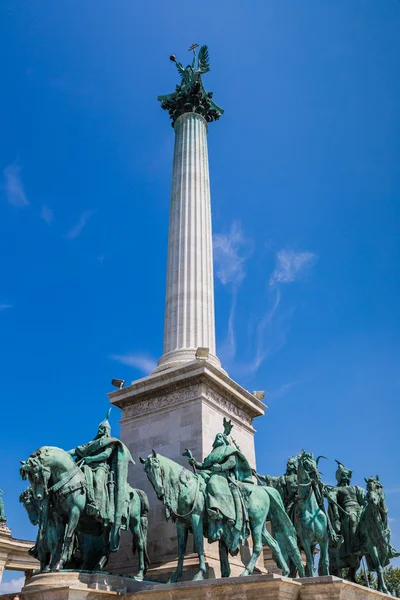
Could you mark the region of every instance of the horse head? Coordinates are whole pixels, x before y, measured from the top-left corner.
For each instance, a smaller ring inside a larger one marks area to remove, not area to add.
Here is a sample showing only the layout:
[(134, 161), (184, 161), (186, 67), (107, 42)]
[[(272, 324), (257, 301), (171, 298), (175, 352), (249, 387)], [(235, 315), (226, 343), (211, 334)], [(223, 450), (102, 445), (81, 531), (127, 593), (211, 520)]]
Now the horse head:
[(309, 477), (314, 478), (319, 477), (319, 474), (317, 462), (315, 461), (312, 453), (309, 453), (304, 450), (303, 449), (301, 453), (298, 457), (298, 462), (299, 464), (307, 474)]
[(383, 487), (379, 479), (378, 475), (375, 477), (370, 477), (367, 479), (364, 478), (366, 482), (367, 496), (368, 503), (370, 503), (375, 506), (379, 506), (385, 499)]
[(40, 513), (39, 508), (34, 498), (32, 489), (33, 488), (29, 487), (23, 491), (20, 496), (19, 501), (23, 504), (25, 509), (27, 512), (31, 524), (35, 526), (39, 524), (40, 517)]
[(140, 461), (144, 466), (144, 470), (146, 474), (156, 493), (158, 499), (161, 501), (165, 498), (165, 491), (163, 477), (163, 472), (159, 456), (153, 448), (152, 454), (151, 454), (145, 459), (139, 457)]
[(43, 500), (48, 493), (48, 484), (51, 474), (50, 469), (44, 466), (42, 459), (42, 449), (39, 449), (29, 457), (27, 461), (21, 461), (20, 474), (23, 480), (28, 480), (31, 485), (33, 497), (39, 501)]

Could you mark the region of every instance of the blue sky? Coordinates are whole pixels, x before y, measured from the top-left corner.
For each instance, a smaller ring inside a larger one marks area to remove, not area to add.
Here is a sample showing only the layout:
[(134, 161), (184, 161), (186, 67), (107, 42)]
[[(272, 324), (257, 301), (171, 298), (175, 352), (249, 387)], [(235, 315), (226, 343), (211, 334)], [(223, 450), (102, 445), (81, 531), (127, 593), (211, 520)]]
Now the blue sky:
[[(247, 388), (267, 390), (268, 415), (255, 423), (259, 471), (282, 474), (288, 456), (304, 448), (329, 457), (322, 467), (327, 482), (334, 483), (335, 457), (353, 469), (355, 484), (377, 471), (386, 487), (395, 545), (400, 548), (400, 491), (398, 438), (400, 377), (399, 265), (400, 3), (395, 0), (287, 0), (177, 2), (93, 2), (34, 0), (18, 3), (6, 0), (1, 4), (0, 43), (3, 57), (3, 91), (1, 95), (0, 284), (0, 378), (2, 405), (1, 486), (5, 488), (8, 521), (16, 538), (35, 536), (16, 498), (25, 485), (18, 476), (19, 461), (43, 444), (69, 448), (90, 438), (107, 410), (111, 377), (133, 380), (147, 372), (162, 353), (163, 313), (173, 133), (167, 114), (157, 104), (157, 95), (173, 91), (178, 75), (167, 57), (173, 52), (183, 63), (190, 59), (186, 49), (194, 42), (209, 44), (212, 71), (203, 79), (226, 114), (208, 129), (215, 255), (217, 336), (219, 353), (229, 374)], [(113, 433), (118, 432), (118, 410), (112, 412)]]

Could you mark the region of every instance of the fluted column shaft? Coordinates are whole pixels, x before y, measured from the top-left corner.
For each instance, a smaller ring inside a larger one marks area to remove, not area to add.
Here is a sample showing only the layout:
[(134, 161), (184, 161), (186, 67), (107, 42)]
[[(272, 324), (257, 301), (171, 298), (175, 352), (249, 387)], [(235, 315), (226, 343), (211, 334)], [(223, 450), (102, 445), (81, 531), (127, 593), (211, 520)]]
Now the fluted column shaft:
[(203, 117), (195, 113), (186, 113), (178, 118), (175, 123), (175, 140), (171, 194), (168, 251), (167, 280), (164, 333), (164, 353), (159, 362), (159, 368), (169, 367), (193, 360), (198, 347), (208, 347), (210, 352), (209, 360), (220, 366), (216, 357), (212, 241), (210, 190), (207, 139), (207, 122)]

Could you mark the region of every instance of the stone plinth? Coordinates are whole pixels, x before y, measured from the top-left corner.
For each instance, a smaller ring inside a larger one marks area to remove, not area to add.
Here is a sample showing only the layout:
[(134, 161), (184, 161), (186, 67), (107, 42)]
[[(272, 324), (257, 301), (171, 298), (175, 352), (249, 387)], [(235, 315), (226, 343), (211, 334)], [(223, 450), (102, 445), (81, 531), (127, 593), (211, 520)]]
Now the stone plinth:
[[(232, 435), (251, 464), (255, 468), (255, 459), (253, 419), (264, 414), (265, 405), (208, 361), (196, 360), (183, 366), (156, 373), (132, 383), (129, 387), (109, 394), (112, 404), (122, 408), (121, 439), (129, 448), (135, 460), (139, 463), (139, 456), (146, 457), (153, 450), (189, 468), (187, 458), (181, 456), (186, 448), (191, 449), (197, 460), (202, 460), (211, 450), (216, 434), (223, 431), (223, 417), (231, 419), (234, 426)], [(167, 578), (173, 569), (177, 556), (177, 541), (175, 524), (166, 522), (163, 505), (156, 497), (141, 465), (138, 464), (130, 469), (129, 481), (132, 486), (143, 490), (148, 494), (150, 503), (148, 543), (148, 549), (155, 579)], [(130, 536), (125, 534), (120, 552), (112, 557), (111, 566), (115, 572), (133, 574)], [(206, 559), (210, 570), (209, 577), (220, 576), (218, 552), (218, 544), (206, 545)], [(243, 570), (243, 564), (237, 556), (230, 559), (233, 574), (239, 575)], [(193, 553), (193, 543), (189, 535), (188, 553)], [(244, 560), (248, 560), (249, 548), (243, 548)], [(258, 566), (263, 573), (263, 562), (261, 558)]]
[(319, 577), (314, 577), (299, 579), (301, 583), (300, 600), (381, 600), (393, 597), (360, 585), (332, 576), (321, 576)]
[[(385, 600), (393, 597), (332, 576), (298, 579), (294, 580), (273, 574), (210, 580), (198, 582), (185, 582), (173, 584), (163, 584), (152, 582), (136, 582), (129, 578), (98, 573), (61, 572), (34, 576), (29, 584), (24, 587), (20, 596), (22, 600), (112, 600), (116, 599), (125, 600)], [(11, 595), (5, 595), (0, 597), (8, 600)]]
[(39, 598), (43, 600), (61, 598), (92, 598), (103, 597), (97, 595), (99, 592), (110, 593), (114, 596), (138, 591), (143, 589), (147, 585), (136, 581), (132, 578), (100, 572), (84, 572), (68, 570), (65, 571), (39, 574), (33, 575), (27, 584), (23, 587), (23, 598)]

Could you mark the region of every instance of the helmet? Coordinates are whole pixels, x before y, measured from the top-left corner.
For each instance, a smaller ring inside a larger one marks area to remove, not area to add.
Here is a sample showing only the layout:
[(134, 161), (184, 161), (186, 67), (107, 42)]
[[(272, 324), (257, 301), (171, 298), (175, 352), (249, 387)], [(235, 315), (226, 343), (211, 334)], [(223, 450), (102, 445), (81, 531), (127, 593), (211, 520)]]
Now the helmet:
[(108, 419), (110, 415), (111, 409), (111, 407), (108, 411), (106, 416), (104, 420), (99, 424), (98, 431), (99, 434), (103, 434), (107, 432), (108, 432), (109, 435), (111, 431), (111, 427)]
[(338, 468), (335, 475), (336, 479), (339, 484), (341, 483), (343, 479), (347, 479), (349, 481), (351, 480), (352, 474), (352, 470), (351, 470), (347, 468), (340, 462), (335, 459), (338, 465)]

